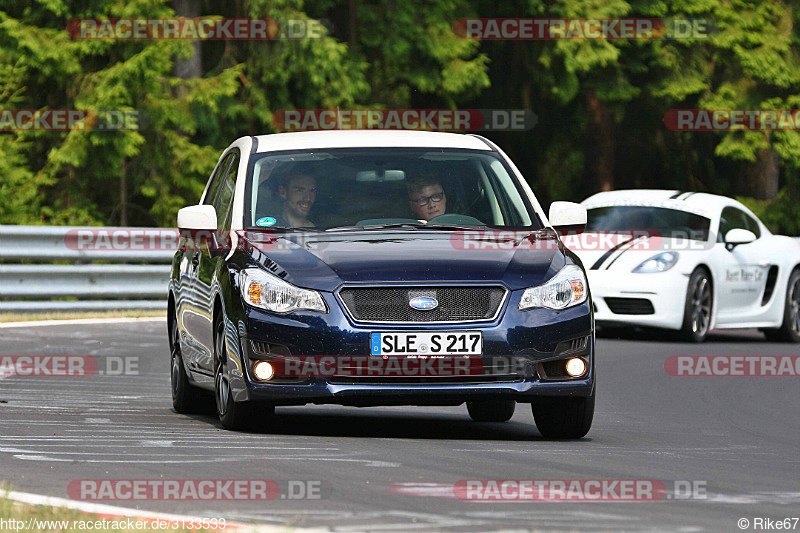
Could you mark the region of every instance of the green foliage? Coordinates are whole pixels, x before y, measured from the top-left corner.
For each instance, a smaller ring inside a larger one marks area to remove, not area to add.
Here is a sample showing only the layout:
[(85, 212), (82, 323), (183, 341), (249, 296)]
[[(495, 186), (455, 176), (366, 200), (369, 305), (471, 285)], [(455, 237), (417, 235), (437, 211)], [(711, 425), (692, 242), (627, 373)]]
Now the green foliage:
[[(119, 224), (124, 210), (128, 224), (172, 226), (178, 208), (196, 202), (222, 149), (239, 136), (276, 132), (271, 120), (276, 110), (298, 108), (523, 108), (536, 112), (540, 121), (532, 131), (487, 133), (513, 157), (543, 201), (559, 199), (581, 200), (593, 185), (592, 174), (601, 155), (612, 163), (613, 187), (668, 187), (736, 195), (750, 194), (747, 181), (767, 151), (778, 155), (780, 192), (775, 199), (745, 200), (776, 231), (799, 233), (800, 132), (671, 132), (662, 121), (669, 109), (800, 109), (800, 42), (796, 28), (800, 10), (785, 0), (421, 0), (252, 0), (203, 2), (202, 16), (332, 20), (331, 31), (318, 39), (258, 41), (145, 41), (71, 40), (65, 28), (73, 18), (174, 17), (171, 0), (37, 0), (31, 3), (0, 0), (0, 109), (81, 109), (138, 112), (141, 128), (118, 131), (0, 131), (0, 223)], [(454, 35), (453, 22), (469, 17), (558, 17), (581, 18), (644, 17), (711, 19), (716, 32), (706, 38), (639, 40), (474, 41)], [(188, 80), (176, 76), (176, 65), (197, 54), (201, 60), (200, 71)]]

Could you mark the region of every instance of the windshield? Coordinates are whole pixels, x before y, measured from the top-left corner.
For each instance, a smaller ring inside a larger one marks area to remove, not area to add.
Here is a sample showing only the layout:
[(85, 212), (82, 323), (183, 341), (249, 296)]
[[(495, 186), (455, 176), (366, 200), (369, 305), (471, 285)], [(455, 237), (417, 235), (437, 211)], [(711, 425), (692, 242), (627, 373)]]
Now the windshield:
[(661, 207), (647, 206), (608, 206), (588, 209), (587, 231), (622, 231), (643, 230), (659, 236), (673, 238), (681, 238), (704, 241), (708, 239), (710, 223), (708, 218), (689, 212)]
[(354, 230), (391, 225), (415, 227), (423, 225), (435, 229), (445, 226), (543, 228), (542, 224), (531, 208), (511, 171), (495, 154), (483, 151), (414, 149), (333, 149), (324, 151), (256, 154), (250, 164), (246, 194), (245, 228), (297, 228)]

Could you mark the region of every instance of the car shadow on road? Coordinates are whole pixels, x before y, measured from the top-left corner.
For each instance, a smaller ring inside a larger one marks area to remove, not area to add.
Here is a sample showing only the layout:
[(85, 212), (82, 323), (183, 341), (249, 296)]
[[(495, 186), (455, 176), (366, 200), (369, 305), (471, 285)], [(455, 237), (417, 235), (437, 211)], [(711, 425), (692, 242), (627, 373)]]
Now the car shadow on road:
[[(633, 340), (645, 342), (695, 344), (688, 342), (681, 338), (679, 332), (654, 328), (636, 327), (604, 327), (597, 330), (597, 339)], [(760, 331), (753, 329), (735, 331), (723, 330), (714, 330), (710, 331), (705, 343), (767, 343), (766, 339)]]
[[(502, 423), (475, 422), (469, 419), (465, 406), (463, 416), (457, 414), (424, 412), (404, 414), (390, 411), (380, 407), (364, 408), (348, 408), (333, 406), (276, 407), (275, 416), (262, 420), (257, 420), (242, 434), (255, 434), (368, 438), (399, 438), (429, 440), (444, 439), (448, 440), (547, 441), (536, 429), (528, 404), (518, 404), (516, 417), (520, 418), (519, 423), (513, 420)], [(221, 427), (216, 418), (202, 415), (188, 415), (197, 420)], [(591, 434), (580, 440), (571, 440), (567, 442), (591, 442)], [(529, 416), (529, 423), (523, 419)]]

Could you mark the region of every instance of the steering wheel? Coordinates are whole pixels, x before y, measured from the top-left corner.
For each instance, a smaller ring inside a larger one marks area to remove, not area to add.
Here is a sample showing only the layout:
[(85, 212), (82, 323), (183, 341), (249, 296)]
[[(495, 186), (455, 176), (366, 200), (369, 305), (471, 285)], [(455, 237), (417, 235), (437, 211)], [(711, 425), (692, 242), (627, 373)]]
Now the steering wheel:
[(466, 225), (471, 225), (486, 226), (486, 224), (476, 218), (467, 215), (463, 215), (455, 213), (444, 213), (446, 214), (439, 215), (429, 220), (426, 224), (443, 224)]

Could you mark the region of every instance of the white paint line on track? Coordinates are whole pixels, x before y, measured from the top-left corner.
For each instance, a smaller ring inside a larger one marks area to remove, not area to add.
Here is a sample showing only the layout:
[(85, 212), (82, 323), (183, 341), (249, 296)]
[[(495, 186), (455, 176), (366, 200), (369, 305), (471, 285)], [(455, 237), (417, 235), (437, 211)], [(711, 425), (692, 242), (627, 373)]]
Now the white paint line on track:
[[(128, 517), (141, 518), (147, 520), (166, 520), (202, 523), (202, 518), (192, 516), (153, 512), (90, 502), (77, 501), (61, 498), (14, 491), (9, 491), (4, 493), (0, 492), (0, 496), (14, 501), (31, 505), (42, 505), (76, 510), (86, 513), (117, 517)], [(239, 533), (285, 533), (288, 529), (284, 526), (252, 525), (226, 521), (226, 528), (234, 529)], [(329, 529), (306, 529), (292, 526), (292, 531), (299, 533), (329, 533)]]
[(93, 319), (76, 319), (54, 320), (29, 321), (17, 322), (0, 323), (0, 329), (8, 329), (47, 326), (70, 325), (85, 325), (108, 324), (147, 322), (166, 322), (166, 316), (162, 317), (119, 318)]

